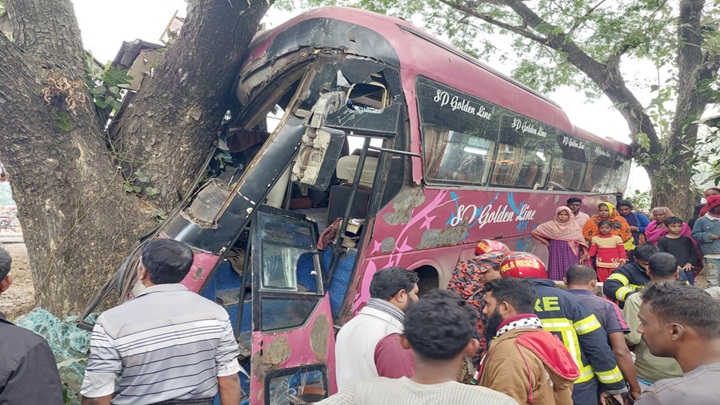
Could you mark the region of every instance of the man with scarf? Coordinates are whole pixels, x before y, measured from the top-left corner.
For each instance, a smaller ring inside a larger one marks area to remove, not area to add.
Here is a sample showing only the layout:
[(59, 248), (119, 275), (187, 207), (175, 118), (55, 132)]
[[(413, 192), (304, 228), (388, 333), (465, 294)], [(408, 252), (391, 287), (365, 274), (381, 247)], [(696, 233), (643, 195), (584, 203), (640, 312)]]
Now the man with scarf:
[(548, 280), (545, 264), (535, 255), (524, 252), (513, 252), (508, 254), (501, 265), (502, 277), (523, 278), (528, 279), (533, 286), (538, 297), (534, 308), (535, 312), (542, 321), (543, 328), (558, 337), (573, 357), (580, 370), (580, 375), (574, 384), (572, 395), (575, 404), (589, 405), (598, 403), (598, 392), (603, 396), (614, 395), (621, 402), (619, 395), (628, 391), (608, 342), (608, 336), (597, 319), (578, 298), (566, 291), (559, 289), (552, 280)]
[(403, 332), (404, 313), (412, 303), (417, 300), (419, 278), (416, 273), (399, 267), (390, 267), (379, 271), (374, 275), (370, 285), (370, 299), (366, 305), (354, 318), (344, 325), (338, 333), (335, 347), (337, 384), (340, 391), (350, 387), (358, 381), (381, 376), (391, 378), (412, 377), (414, 368), (413, 354), (411, 350), (402, 349), (400, 339)]
[(709, 287), (715, 287), (720, 285), (720, 281), (718, 278), (720, 267), (720, 196), (712, 195), (707, 198), (707, 204), (708, 210), (706, 214), (698, 219), (695, 223), (692, 232), (692, 236), (698, 243), (703, 256), (704, 268), (706, 272)]
[(481, 367), (479, 384), (511, 396), (520, 404), (543, 404), (571, 405), (573, 383), (579, 376), (579, 370), (571, 355), (557, 338), (543, 329), (541, 320), (533, 313), (537, 295), (532, 284), (526, 280), (504, 278), (492, 280), (485, 285), (485, 307), (482, 312), (489, 318), (486, 328), (486, 336), (494, 338), (488, 354)]

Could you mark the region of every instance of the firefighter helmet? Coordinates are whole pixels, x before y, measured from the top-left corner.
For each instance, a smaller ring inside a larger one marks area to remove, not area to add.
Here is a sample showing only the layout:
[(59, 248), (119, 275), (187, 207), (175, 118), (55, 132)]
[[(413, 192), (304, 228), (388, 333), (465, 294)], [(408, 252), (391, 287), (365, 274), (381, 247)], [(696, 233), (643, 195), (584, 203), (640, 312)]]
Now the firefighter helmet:
[(479, 241), (475, 248), (475, 255), (481, 255), (493, 252), (507, 253), (511, 252), (508, 246), (501, 242), (487, 239), (482, 239), (484, 240)]
[(547, 278), (547, 271), (544, 263), (536, 256), (530, 253), (524, 252), (512, 252), (507, 254), (500, 266), (502, 277), (523, 278)]

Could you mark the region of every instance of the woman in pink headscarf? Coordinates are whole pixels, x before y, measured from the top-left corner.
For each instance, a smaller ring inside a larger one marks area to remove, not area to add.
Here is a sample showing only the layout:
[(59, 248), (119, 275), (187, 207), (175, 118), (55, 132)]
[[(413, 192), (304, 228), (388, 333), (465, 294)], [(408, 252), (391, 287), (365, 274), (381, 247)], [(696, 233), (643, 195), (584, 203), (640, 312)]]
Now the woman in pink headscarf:
[(573, 218), (572, 212), (568, 207), (562, 206), (557, 209), (553, 220), (540, 224), (538, 227), (531, 231), (531, 235), (541, 243), (548, 246), (549, 257), (548, 264), (548, 278), (559, 281), (563, 279), (567, 270), (571, 265), (576, 264), (587, 258), (587, 244), (583, 236), (582, 229)]
[[(673, 216), (673, 214), (669, 208), (665, 207), (657, 207), (652, 209), (653, 220), (647, 225), (645, 232), (646, 239), (648, 243), (652, 243), (656, 245), (659, 239), (667, 234), (668, 230), (664, 223), (665, 219)], [(691, 230), (688, 225), (684, 221), (681, 232), (681, 235), (691, 237)]]

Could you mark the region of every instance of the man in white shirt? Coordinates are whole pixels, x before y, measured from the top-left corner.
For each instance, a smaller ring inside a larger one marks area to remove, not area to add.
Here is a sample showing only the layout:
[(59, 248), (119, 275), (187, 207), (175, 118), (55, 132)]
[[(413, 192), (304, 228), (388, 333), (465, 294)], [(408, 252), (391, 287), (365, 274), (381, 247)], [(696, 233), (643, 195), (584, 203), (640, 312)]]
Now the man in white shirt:
[(318, 405), (428, 405), (441, 404), (464, 405), (518, 405), (513, 398), (485, 387), (463, 384), (456, 381), (457, 374), (465, 355), (475, 354), (479, 346), (479, 341), (475, 338), (477, 318), (477, 312), (459, 296), (447, 290), (434, 290), (424, 295), (423, 299), (409, 308), (405, 320), (405, 333), (402, 338), (402, 344), (407, 348), (411, 348), (415, 357), (415, 375), (411, 378), (390, 379), (382, 377), (356, 382), (347, 389), (318, 403)]
[(398, 267), (392, 267), (378, 271), (374, 276), (370, 285), (370, 299), (364, 308), (355, 317), (342, 327), (337, 336), (335, 351), (336, 357), (336, 373), (338, 389), (342, 390), (361, 380), (381, 376), (396, 378), (413, 375), (412, 353), (400, 347), (400, 336), (403, 332), (404, 313), (410, 304), (418, 299), (417, 273)]

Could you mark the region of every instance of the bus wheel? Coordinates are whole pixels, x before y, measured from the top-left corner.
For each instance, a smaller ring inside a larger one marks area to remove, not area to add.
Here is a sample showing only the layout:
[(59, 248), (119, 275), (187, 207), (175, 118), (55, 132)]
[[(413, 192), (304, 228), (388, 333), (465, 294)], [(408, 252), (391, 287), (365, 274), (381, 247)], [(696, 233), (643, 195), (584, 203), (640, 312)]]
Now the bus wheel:
[(419, 278), (418, 284), (419, 290), (420, 295), (429, 290), (439, 288), (439, 276), (437, 271), (434, 267), (430, 266), (423, 266), (414, 270), (417, 274)]

